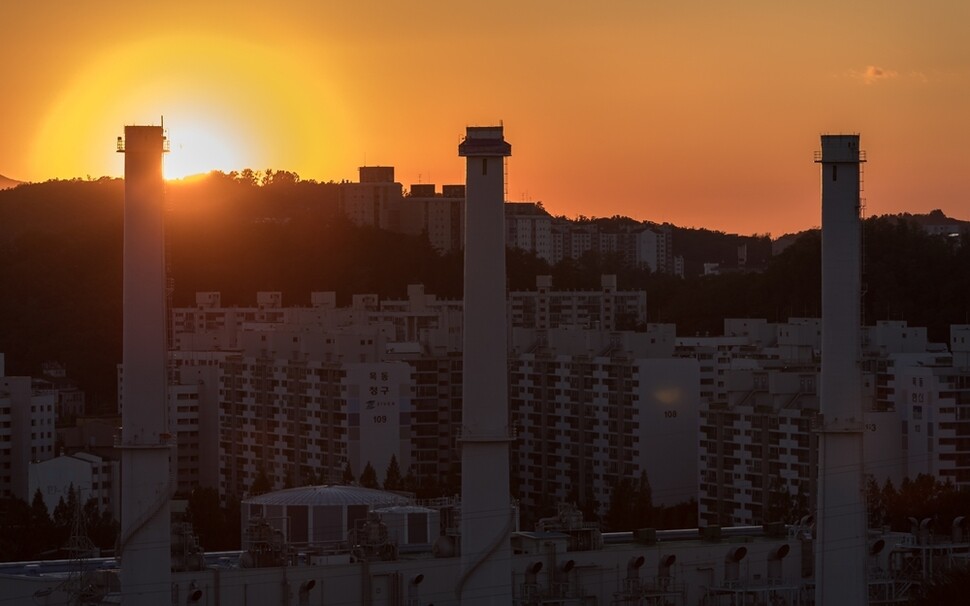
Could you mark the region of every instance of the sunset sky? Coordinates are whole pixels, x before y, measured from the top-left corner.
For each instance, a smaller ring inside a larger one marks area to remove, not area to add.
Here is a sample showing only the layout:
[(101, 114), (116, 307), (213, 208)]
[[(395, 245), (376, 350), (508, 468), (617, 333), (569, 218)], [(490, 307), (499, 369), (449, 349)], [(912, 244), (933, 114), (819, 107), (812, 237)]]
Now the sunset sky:
[(19, 180), (120, 175), (123, 163), (113, 144), (125, 124), (157, 124), (163, 114), (173, 150), (165, 160), (169, 176), (248, 167), (286, 169), (317, 180), (356, 179), (358, 165), (394, 165), (401, 183), (462, 183), (463, 165), (456, 148), (466, 125), (503, 122), (514, 152), (509, 161), (509, 199), (541, 201), (552, 214), (630, 217), (748, 234), (769, 232), (776, 236), (820, 224), (818, 169), (811, 160), (822, 133), (858, 132), (868, 156), (864, 183), (869, 215), (942, 208), (949, 216), (970, 220), (970, 2), (844, 1), (785, 2), (523, 1), (337, 1), (224, 2), (50, 0), (5, 3), (1, 15), (0, 174)]

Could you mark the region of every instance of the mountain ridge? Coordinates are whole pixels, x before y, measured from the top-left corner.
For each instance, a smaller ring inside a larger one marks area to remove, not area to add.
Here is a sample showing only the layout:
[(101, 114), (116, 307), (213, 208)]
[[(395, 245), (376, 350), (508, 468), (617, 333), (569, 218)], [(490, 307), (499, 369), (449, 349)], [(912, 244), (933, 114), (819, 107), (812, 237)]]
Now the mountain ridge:
[(0, 190), (12, 188), (17, 186), (23, 183), (23, 182), (12, 179), (0, 174)]

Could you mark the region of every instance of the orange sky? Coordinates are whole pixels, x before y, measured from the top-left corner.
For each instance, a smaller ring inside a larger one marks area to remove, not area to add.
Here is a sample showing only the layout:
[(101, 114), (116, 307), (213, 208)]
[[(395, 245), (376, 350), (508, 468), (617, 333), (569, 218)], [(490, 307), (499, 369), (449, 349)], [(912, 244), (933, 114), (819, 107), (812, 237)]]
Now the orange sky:
[(113, 142), (128, 123), (157, 123), (163, 114), (173, 148), (166, 160), (170, 175), (248, 167), (286, 169), (319, 180), (355, 179), (360, 164), (393, 164), (402, 183), (456, 183), (464, 178), (456, 147), (465, 125), (503, 122), (514, 152), (509, 165), (509, 198), (539, 200), (554, 214), (632, 217), (748, 234), (770, 232), (775, 236), (819, 224), (818, 176), (811, 158), (821, 132), (860, 132), (869, 159), (865, 181), (869, 215), (940, 208), (949, 215), (970, 220), (970, 3), (891, 1), (735, 2), (623, 0), (603, 3), (551, 1), (421, 2), (327, 1), (237, 2), (231, 10), (224, 2), (52, 0), (6, 3), (0, 24), (3, 70), (0, 100), (0, 174), (23, 180), (121, 174), (122, 162)]

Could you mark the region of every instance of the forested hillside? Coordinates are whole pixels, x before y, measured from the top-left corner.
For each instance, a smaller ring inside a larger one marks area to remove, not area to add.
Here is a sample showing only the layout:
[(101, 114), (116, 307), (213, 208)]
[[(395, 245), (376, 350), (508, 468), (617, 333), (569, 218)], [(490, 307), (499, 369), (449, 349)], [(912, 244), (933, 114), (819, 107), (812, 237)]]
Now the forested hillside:
[[(341, 304), (357, 293), (376, 293), (384, 297), (403, 297), (408, 283), (424, 283), (428, 292), (453, 299), (462, 296), (461, 254), (438, 255), (425, 239), (352, 226), (337, 213), (337, 184), (299, 181), (292, 173), (270, 171), (259, 178), (251, 172), (226, 175), (215, 173), (198, 181), (169, 183), (167, 230), (174, 305), (192, 304), (196, 290), (221, 290), (224, 305), (254, 304), (256, 290), (282, 290), (285, 305), (308, 304), (310, 291), (336, 291)], [(66, 363), (70, 375), (80, 381), (97, 411), (115, 409), (115, 367), (121, 358), (121, 266), (124, 187), (121, 180), (103, 179), (94, 181), (56, 181), (0, 190), (0, 350), (6, 354), (8, 374), (38, 374), (41, 362), (54, 359)], [(679, 334), (720, 333), (724, 317), (763, 317), (773, 320), (820, 314), (820, 239), (817, 231), (806, 233), (778, 257), (767, 258), (763, 238), (750, 238), (749, 255), (767, 263), (763, 271), (681, 279), (623, 266), (618, 257), (589, 255), (552, 266), (522, 251), (508, 252), (509, 286), (513, 289), (532, 289), (537, 274), (552, 273), (556, 287), (567, 289), (598, 288), (600, 273), (617, 273), (621, 289), (646, 289), (650, 322), (676, 322)], [(931, 340), (945, 341), (949, 324), (970, 321), (970, 246), (959, 247), (954, 239), (927, 235), (914, 221), (879, 217), (865, 221), (866, 267), (865, 320), (905, 319), (912, 325), (929, 327)], [(737, 241), (717, 232), (677, 229), (682, 239), (677, 248), (705, 247), (729, 256)]]

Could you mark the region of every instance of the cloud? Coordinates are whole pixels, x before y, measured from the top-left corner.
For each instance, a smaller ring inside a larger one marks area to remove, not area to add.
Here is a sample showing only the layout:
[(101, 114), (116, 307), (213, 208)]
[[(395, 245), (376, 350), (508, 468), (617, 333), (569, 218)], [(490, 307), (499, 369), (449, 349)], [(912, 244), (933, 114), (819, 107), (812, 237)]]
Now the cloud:
[(912, 79), (920, 81), (918, 82), (926, 83), (930, 80), (928, 76), (922, 72), (917, 71), (913, 71), (908, 75)]
[(860, 80), (867, 85), (873, 84), (883, 80), (892, 79), (898, 77), (899, 73), (893, 70), (889, 70), (873, 65), (868, 65), (864, 70), (860, 72), (853, 70), (852, 75)]

